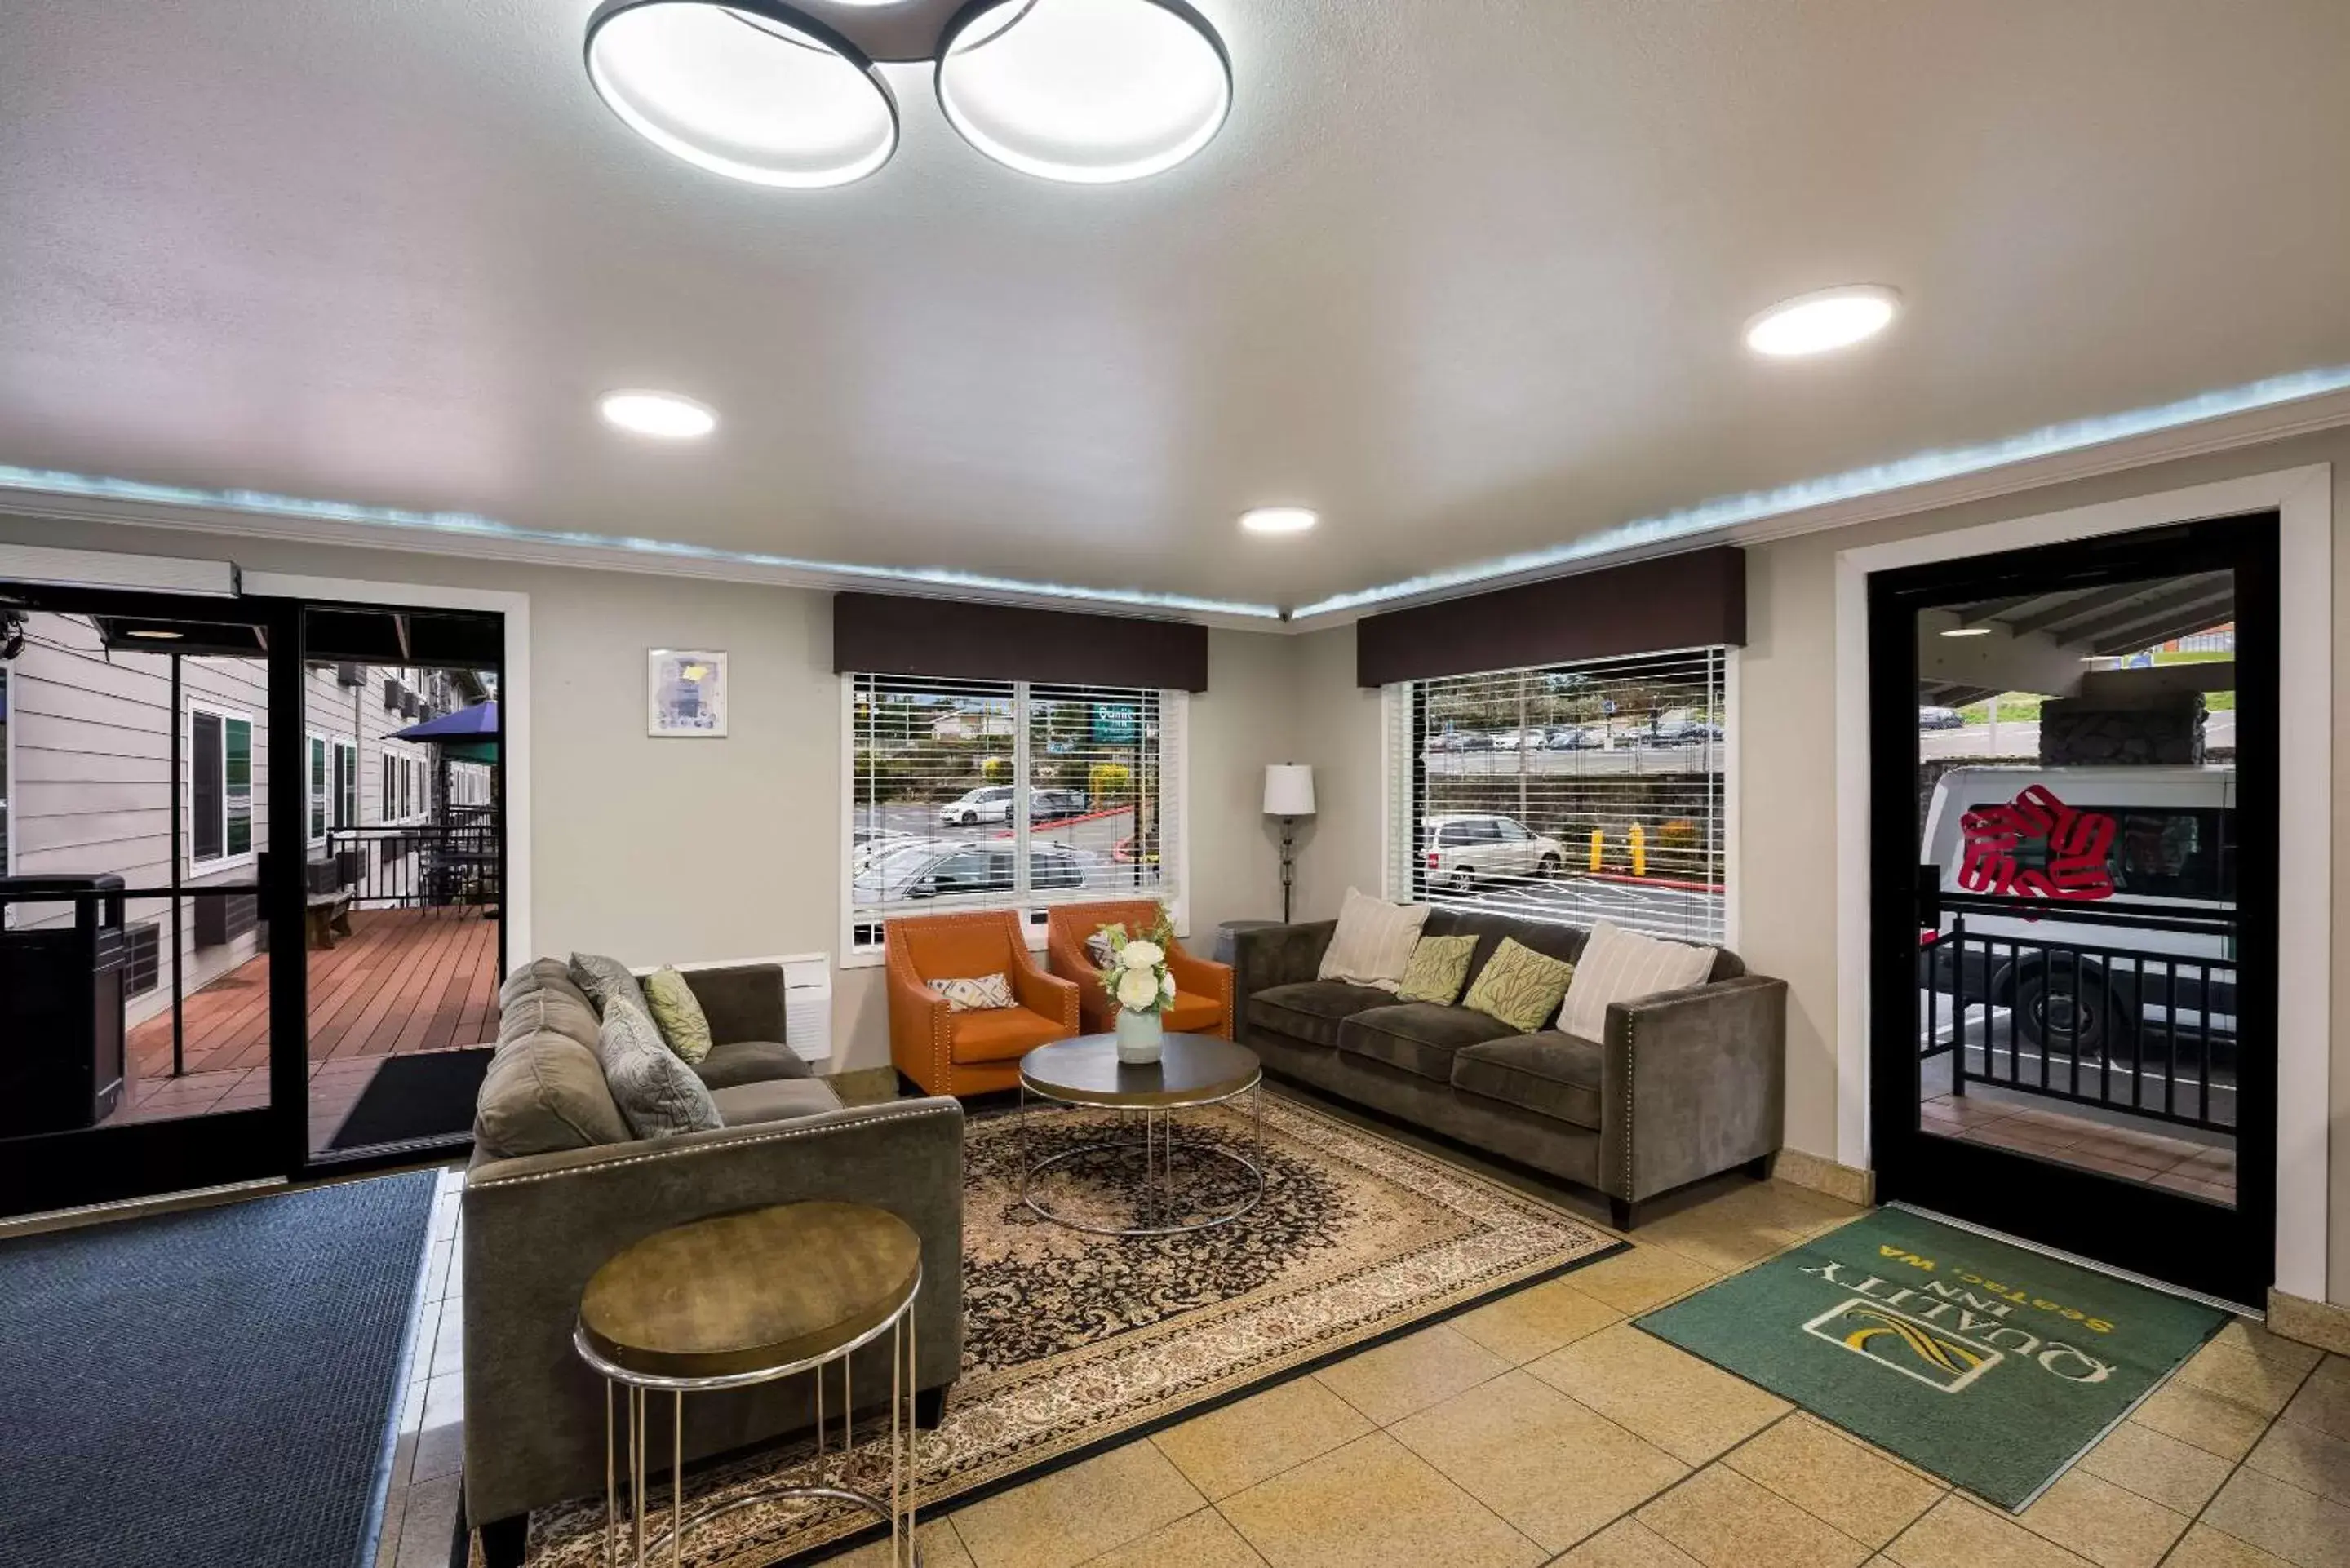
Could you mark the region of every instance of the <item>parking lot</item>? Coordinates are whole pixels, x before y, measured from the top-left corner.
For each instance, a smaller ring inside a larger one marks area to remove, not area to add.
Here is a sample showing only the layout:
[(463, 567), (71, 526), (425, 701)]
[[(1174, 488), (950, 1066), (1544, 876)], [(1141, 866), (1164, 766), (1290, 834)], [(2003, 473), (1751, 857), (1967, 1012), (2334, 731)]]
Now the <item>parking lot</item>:
[(1690, 744), (1624, 744), (1610, 748), (1451, 751), (1431, 750), (1423, 754), (1424, 768), (1430, 775), (1466, 778), (1525, 775), (1592, 777), (1702, 774), (1720, 771), (1723, 762), (1722, 742), (1711, 741)]
[[(1129, 805), (1107, 813), (1032, 825), (1031, 841), (1067, 845), (1088, 862), (1088, 880), (1117, 864), (1116, 850), (1135, 835), (1135, 809)], [(1010, 825), (1002, 823), (943, 826), (939, 822), (938, 805), (907, 802), (858, 809), (853, 826), (860, 832), (871, 828), (909, 837), (948, 843), (993, 843), (1009, 840), (1014, 834)]]

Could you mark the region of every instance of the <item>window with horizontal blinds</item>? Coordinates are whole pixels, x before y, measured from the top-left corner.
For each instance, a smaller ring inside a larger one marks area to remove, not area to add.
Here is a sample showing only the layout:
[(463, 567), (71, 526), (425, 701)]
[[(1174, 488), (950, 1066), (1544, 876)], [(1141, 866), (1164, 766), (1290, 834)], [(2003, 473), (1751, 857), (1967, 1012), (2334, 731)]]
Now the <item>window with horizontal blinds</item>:
[(853, 674), (847, 676), (850, 823), (848, 909), (853, 947), (879, 946), (879, 923), (893, 915), (943, 909), (1039, 908), (1061, 901), (1142, 895), (1173, 899), (1179, 813), (1181, 694), (1151, 689)]
[(1726, 649), (1715, 649), (1402, 682), (1390, 687), (1392, 884), (1399, 896), (1436, 905), (1483, 909), (1586, 927), (1603, 919), (1650, 934), (1714, 943), (1722, 941), (1727, 910), (1725, 817)]

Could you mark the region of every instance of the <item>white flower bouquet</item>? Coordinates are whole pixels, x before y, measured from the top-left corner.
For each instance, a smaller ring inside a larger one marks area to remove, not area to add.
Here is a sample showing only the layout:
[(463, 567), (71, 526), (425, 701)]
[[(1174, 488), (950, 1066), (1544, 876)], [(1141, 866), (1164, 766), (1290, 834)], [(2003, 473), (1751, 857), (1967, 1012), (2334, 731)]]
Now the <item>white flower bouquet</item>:
[(1097, 973), (1107, 993), (1123, 1011), (1158, 1015), (1172, 1005), (1178, 989), (1168, 961), (1168, 950), (1173, 940), (1170, 922), (1163, 914), (1156, 925), (1145, 936), (1130, 936), (1122, 923), (1105, 926), (1097, 935), (1107, 945), (1107, 961)]
[(1120, 1061), (1139, 1064), (1157, 1062), (1160, 1052), (1161, 1014), (1174, 1003), (1178, 988), (1168, 960), (1173, 938), (1170, 923), (1163, 911), (1156, 924), (1143, 936), (1130, 936), (1122, 922), (1103, 927), (1091, 945), (1097, 957), (1106, 961), (1097, 973), (1105, 992), (1117, 1005), (1118, 1054)]

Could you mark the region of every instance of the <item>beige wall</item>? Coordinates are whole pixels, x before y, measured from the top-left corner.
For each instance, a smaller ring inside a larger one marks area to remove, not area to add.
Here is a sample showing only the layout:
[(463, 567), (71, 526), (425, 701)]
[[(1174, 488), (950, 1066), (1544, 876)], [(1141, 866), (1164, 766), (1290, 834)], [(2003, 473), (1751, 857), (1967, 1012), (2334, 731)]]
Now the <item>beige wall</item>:
[(1382, 707), (1378, 691), (1356, 686), (1356, 631), (1350, 625), (1295, 639), (1297, 758), (1315, 766), (1317, 815), (1299, 828), (1295, 911), (1300, 919), (1334, 919), (1349, 886), (1375, 894), (1382, 891), (1386, 852)]
[[(291, 545), (176, 531), (73, 524), (0, 516), (0, 542), (234, 560), (245, 569), (528, 593), (531, 603), (533, 944), (539, 951), (606, 950), (634, 963), (839, 949), (841, 740), (839, 684), (831, 669), (829, 594), (702, 580), (515, 566), (421, 554)], [(1277, 842), (1259, 811), (1262, 766), (1286, 748), (1294, 696), (1287, 639), (1271, 634), (1211, 632), (1211, 690), (1189, 703), (1189, 861), (1193, 929), (1278, 908)], [(728, 650), (733, 691), (729, 740), (653, 740), (644, 733), (644, 650), (664, 645)], [(877, 971), (860, 968), (837, 975), (836, 1066), (886, 1064), (887, 1031)]]
[[(546, 950), (603, 947), (632, 961), (834, 949), (837, 946), (839, 728), (823, 594), (218, 538), (184, 533), (0, 520), (0, 540), (235, 559), (247, 567), (519, 590), (533, 596), (535, 944)], [(1742, 847), (1733, 879), (1745, 958), (1791, 983), (1788, 1142), (1833, 1156), (1835, 1119), (1834, 557), (1844, 548), (2319, 462), (2335, 464), (2337, 532), (2350, 527), (2350, 432), (2339, 431), (1752, 547), (1749, 554), (1750, 621), (1739, 712)], [(1298, 915), (1331, 916), (1347, 886), (1379, 887), (1385, 854), (1379, 696), (1356, 687), (1351, 628), (1292, 638), (1223, 631), (1211, 634), (1211, 691), (1191, 703), (1189, 830), (1193, 928), (1278, 910), (1276, 831), (1258, 812), (1262, 764), (1285, 759), (1315, 765), (1319, 813), (1300, 833)], [(650, 741), (642, 735), (642, 649), (660, 644), (723, 647), (733, 654), (734, 739), (723, 743)], [(2337, 990), (2334, 1029), (2331, 1297), (2350, 1303), (2350, 1034)], [(841, 973), (836, 1020), (841, 1065), (886, 1062), (886, 1023), (874, 971)], [(2350, 878), (2350, 791), (2337, 790), (2333, 839), (2337, 910)], [(2334, 643), (2335, 735), (2350, 708), (2350, 649)], [(2350, 607), (2350, 547), (2336, 546), (2336, 624)], [(2350, 960), (2350, 909), (2334, 919), (2334, 971)]]

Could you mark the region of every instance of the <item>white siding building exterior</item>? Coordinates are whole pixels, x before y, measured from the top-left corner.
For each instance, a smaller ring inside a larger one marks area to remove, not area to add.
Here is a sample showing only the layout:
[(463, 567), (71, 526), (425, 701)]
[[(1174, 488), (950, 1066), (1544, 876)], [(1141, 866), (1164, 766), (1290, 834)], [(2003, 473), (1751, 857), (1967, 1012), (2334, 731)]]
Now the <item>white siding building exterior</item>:
[[(127, 887), (167, 887), (176, 853), (186, 892), (252, 881), (273, 809), (302, 812), (309, 860), (326, 861), (336, 830), (432, 822), (440, 805), (489, 805), (491, 768), (484, 763), (451, 763), (442, 800), (434, 746), (390, 738), (421, 717), (464, 705), (458, 683), (441, 671), (350, 665), (307, 666), (305, 732), (288, 742), (270, 734), (264, 659), (182, 656), (179, 711), (172, 707), (171, 654), (105, 648), (88, 618), (36, 612), (26, 617), (24, 647), (0, 668), (0, 874), (15, 877), (120, 876)], [(130, 934), (130, 1023), (169, 1008), (175, 962), (192, 992), (251, 959), (260, 949), (250, 896), (186, 898), (178, 953), (172, 953), (170, 898), (132, 898), (124, 914)], [(10, 925), (71, 921), (71, 906), (54, 904), (11, 909)], [(179, 845), (172, 843), (172, 790), (182, 808)], [(179, 775), (172, 777), (173, 727), (179, 731)]]

